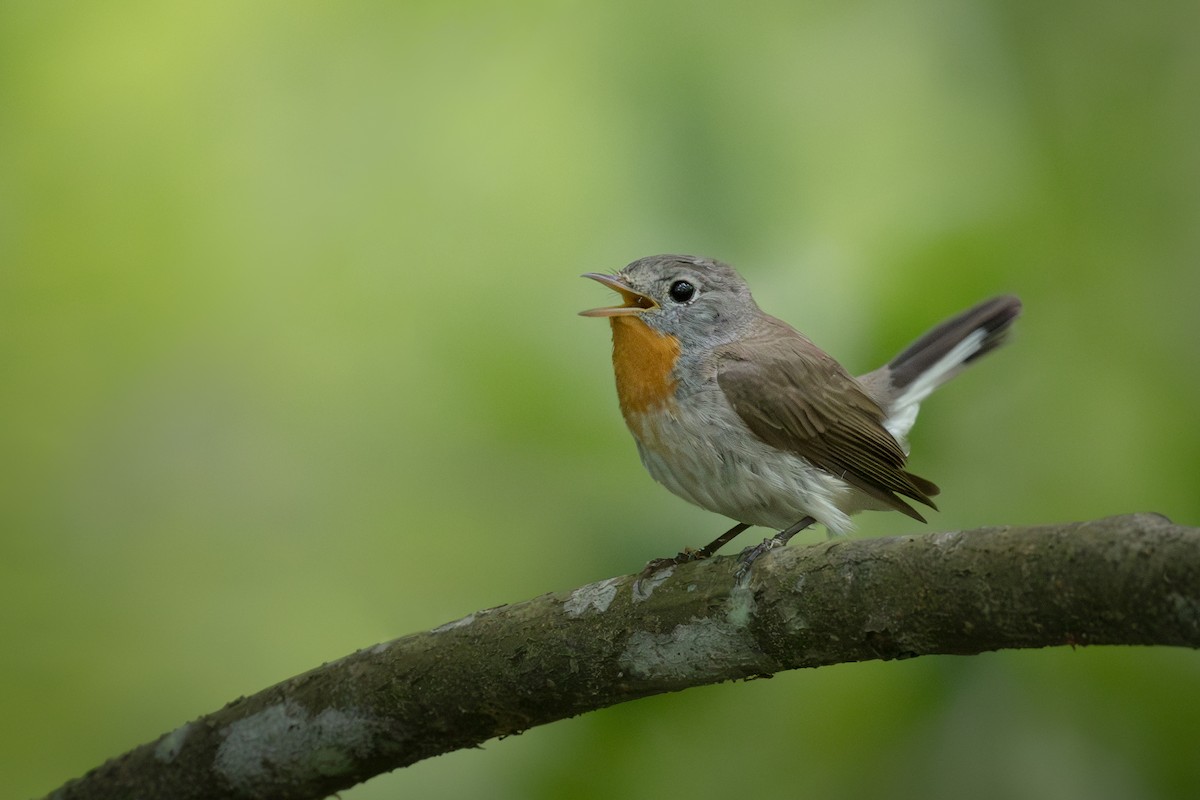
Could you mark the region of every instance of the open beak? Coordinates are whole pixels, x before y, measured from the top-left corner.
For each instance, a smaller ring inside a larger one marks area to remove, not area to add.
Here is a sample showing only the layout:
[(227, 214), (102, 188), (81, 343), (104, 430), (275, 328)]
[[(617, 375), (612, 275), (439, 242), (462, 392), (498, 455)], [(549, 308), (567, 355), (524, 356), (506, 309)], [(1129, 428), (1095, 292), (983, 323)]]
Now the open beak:
[(599, 282), (619, 293), (624, 301), (624, 305), (618, 306), (595, 308), (579, 312), (580, 316), (595, 317), (606, 317), (625, 316), (639, 314), (646, 310), (658, 307), (657, 303), (649, 297), (633, 290), (615, 276), (599, 273), (585, 273), (581, 277), (589, 278)]

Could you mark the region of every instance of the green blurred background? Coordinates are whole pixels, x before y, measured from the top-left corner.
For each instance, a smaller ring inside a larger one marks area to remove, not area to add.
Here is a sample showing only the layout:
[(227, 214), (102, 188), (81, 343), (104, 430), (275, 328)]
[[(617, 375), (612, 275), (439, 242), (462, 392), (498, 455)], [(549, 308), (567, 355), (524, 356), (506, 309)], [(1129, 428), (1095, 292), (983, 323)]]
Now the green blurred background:
[[(590, 3), (0, 3), (0, 451), (0, 796), (33, 796), (229, 700), (359, 648), (488, 607), (636, 570), (648, 559), (707, 541), (727, 524), (674, 498), (643, 474), (614, 402), (607, 325), (574, 312), (609, 301), (608, 291), (576, 276), (657, 252), (699, 252), (738, 264), (766, 310), (791, 321), (858, 372), (876, 366), (932, 323), (992, 292), (1017, 291), (1027, 303), (1015, 342), (928, 403), (914, 437), (913, 470), (942, 484), (941, 511), (925, 529), (898, 515), (861, 516), (862, 535), (1089, 518), (1146, 509), (1200, 524), (1200, 330), (1200, 8), (1194, 1), (683, 3)], [(419, 764), (342, 794), (348, 800), (375, 798), (758, 797), (1195, 798), (1200, 792), (1200, 655), (1175, 649), (1082, 648), (841, 666), (639, 701)]]

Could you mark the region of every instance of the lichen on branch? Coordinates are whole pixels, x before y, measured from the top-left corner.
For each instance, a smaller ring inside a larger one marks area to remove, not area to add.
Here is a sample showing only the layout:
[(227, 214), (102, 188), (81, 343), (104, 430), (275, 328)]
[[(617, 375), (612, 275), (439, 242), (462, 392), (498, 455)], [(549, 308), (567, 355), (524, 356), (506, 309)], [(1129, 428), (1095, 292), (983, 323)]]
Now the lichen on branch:
[(475, 613), (433, 629), (373, 646), (244, 698), (106, 763), (52, 793), (56, 800), (121, 797), (160, 798), (318, 798), (419, 760), (636, 698), (734, 679), (853, 661), (1063, 645), (1110, 644), (1200, 647), (1200, 529), (1175, 525), (1159, 515), (1143, 514), (1056, 525), (990, 528), (880, 539), (842, 539), (774, 551), (756, 563), (748, 581), (734, 580), (734, 558), (719, 558), (672, 567), (645, 581), (628, 575)]

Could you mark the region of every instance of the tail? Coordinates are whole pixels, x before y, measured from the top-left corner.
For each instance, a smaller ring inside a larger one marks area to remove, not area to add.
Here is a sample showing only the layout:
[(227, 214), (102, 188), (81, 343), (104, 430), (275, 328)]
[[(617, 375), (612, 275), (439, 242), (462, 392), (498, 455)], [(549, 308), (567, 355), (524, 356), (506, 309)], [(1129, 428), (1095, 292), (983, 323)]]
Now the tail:
[(903, 444), (916, 419), (920, 403), (941, 385), (956, 375), (969, 364), (1002, 344), (1013, 322), (1021, 312), (1021, 302), (1016, 296), (1006, 295), (987, 300), (942, 323), (922, 336), (883, 367), (860, 379), (871, 395), (888, 413), (885, 425), (895, 438)]

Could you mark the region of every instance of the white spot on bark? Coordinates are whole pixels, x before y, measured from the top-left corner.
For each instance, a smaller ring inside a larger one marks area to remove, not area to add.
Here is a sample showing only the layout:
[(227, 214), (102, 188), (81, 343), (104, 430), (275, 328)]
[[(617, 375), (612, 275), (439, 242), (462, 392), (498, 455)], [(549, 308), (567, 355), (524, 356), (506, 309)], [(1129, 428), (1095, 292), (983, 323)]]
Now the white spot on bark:
[(677, 626), (668, 633), (662, 634), (639, 631), (630, 635), (619, 661), (623, 669), (638, 677), (685, 680), (708, 677), (726, 677), (732, 668), (761, 672), (771, 672), (778, 668), (771, 659), (760, 651), (747, 627), (754, 615), (756, 607), (753, 591), (736, 587), (730, 594), (725, 617), (698, 619)]
[(957, 545), (960, 541), (962, 537), (962, 531), (948, 531), (936, 533), (930, 538), (933, 544), (939, 547), (952, 547)]
[(652, 595), (655, 589), (670, 577), (673, 573), (675, 567), (671, 566), (661, 570), (646, 578), (635, 580), (632, 589), (632, 599), (635, 604), (649, 599)]
[(166, 763), (172, 762), (180, 753), (191, 727), (191, 723), (187, 723), (162, 737), (155, 748), (155, 756), (157, 760)]
[(730, 592), (727, 617), (728, 622), (737, 627), (743, 627), (748, 625), (756, 609), (756, 605), (753, 592), (748, 588), (738, 585), (733, 588)]
[(471, 625), (475, 620), (477, 615), (473, 613), (462, 618), (444, 624), (432, 629), (431, 633), (437, 634), (442, 633), (459, 628)]
[(641, 631), (631, 634), (618, 663), (633, 675), (644, 678), (688, 680), (698, 678), (723, 676), (730, 667), (749, 666), (768, 671), (763, 655), (756, 651), (753, 639), (743, 628), (722, 620), (702, 619), (691, 623), (678, 625), (669, 633), (658, 634)]
[(337, 709), (326, 709), (314, 716), (298, 703), (289, 699), (229, 725), (216, 755), (215, 768), (239, 792), (250, 796), (277, 786), (282, 775), (292, 781), (309, 781), (320, 777), (344, 774), (353, 768), (359, 759), (370, 753), (374, 725), (368, 716)]
[(614, 577), (603, 581), (587, 585), (575, 590), (563, 605), (564, 612), (570, 617), (578, 617), (590, 611), (597, 613), (602, 613), (606, 611), (616, 596), (620, 578)]

